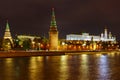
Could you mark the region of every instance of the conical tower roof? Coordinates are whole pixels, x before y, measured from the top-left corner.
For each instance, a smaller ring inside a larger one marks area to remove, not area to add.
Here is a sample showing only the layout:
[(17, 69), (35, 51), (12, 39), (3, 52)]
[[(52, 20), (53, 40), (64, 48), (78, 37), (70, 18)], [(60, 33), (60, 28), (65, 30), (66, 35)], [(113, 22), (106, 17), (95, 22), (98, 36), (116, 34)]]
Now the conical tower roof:
[(56, 23), (55, 16), (54, 8), (52, 8), (52, 16), (51, 23), (50, 27), (57, 27)]
[(8, 20), (7, 19), (6, 27), (5, 31), (10, 31)]

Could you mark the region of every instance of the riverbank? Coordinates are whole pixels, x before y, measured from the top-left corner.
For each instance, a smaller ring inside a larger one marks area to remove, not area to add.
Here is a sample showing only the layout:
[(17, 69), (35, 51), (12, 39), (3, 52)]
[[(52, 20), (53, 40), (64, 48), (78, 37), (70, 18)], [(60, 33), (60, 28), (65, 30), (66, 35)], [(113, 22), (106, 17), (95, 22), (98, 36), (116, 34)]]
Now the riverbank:
[(98, 54), (96, 53), (102, 54), (111, 53), (112, 52), (117, 53), (115, 52), (120, 52), (120, 51), (1, 51), (0, 53), (0, 57), (23, 57), (36, 56), (54, 56), (65, 55), (69, 55), (82, 54)]

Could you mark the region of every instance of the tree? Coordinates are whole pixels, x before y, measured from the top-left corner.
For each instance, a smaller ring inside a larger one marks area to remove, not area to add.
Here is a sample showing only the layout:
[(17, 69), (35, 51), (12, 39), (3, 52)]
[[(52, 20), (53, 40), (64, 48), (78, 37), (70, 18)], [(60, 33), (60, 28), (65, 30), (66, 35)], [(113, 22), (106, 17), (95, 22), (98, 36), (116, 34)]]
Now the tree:
[(23, 44), (23, 49), (25, 50), (29, 50), (31, 47), (31, 40), (30, 39), (26, 39), (25, 41), (24, 39), (22, 46)]

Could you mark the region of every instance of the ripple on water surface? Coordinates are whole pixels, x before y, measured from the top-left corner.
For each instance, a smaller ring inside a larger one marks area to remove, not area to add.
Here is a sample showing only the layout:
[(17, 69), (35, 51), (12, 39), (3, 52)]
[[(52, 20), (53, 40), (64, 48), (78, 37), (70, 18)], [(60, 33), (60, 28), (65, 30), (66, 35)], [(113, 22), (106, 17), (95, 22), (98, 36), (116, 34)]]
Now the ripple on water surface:
[(0, 58), (0, 80), (120, 80), (120, 53), (109, 53), (105, 54), (88, 54), (72, 55), (54, 56), (47, 56), (29, 57), (25, 57), (7, 58)]

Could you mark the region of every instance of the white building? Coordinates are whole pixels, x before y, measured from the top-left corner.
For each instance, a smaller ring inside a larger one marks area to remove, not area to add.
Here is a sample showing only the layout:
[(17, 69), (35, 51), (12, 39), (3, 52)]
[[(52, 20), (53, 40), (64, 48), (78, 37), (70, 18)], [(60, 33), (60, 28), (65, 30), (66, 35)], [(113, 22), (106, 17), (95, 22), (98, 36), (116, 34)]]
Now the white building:
[(25, 39), (30, 39), (32, 42), (35, 38), (40, 39), (40, 37), (35, 36), (23, 35), (19, 35), (16, 37), (22, 41), (27, 40)]
[(101, 36), (89, 35), (89, 33), (82, 33), (82, 35), (76, 34), (70, 34), (66, 35), (66, 40), (78, 40), (89, 41), (93, 41), (91, 40), (96, 41), (112, 41), (112, 42), (116, 41), (116, 38), (112, 36), (111, 32), (110, 31), (108, 35), (107, 28), (105, 28), (104, 31), (104, 33), (101, 33)]

